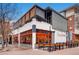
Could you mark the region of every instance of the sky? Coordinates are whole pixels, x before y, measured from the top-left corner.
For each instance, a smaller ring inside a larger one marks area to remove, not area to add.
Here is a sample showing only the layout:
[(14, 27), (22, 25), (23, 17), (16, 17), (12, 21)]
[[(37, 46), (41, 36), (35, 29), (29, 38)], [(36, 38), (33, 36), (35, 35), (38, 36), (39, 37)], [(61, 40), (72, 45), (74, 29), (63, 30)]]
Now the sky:
[(73, 3), (38, 3), (40, 4), (36, 3), (35, 4), (33, 3), (19, 3), (15, 4), (18, 6), (18, 12), (19, 12), (17, 16), (17, 18), (15, 18), (15, 22), (16, 21), (22, 17), (32, 6), (36, 4), (37, 5), (43, 8), (45, 8), (49, 6), (53, 9), (57, 11), (58, 12), (59, 12), (75, 4)]

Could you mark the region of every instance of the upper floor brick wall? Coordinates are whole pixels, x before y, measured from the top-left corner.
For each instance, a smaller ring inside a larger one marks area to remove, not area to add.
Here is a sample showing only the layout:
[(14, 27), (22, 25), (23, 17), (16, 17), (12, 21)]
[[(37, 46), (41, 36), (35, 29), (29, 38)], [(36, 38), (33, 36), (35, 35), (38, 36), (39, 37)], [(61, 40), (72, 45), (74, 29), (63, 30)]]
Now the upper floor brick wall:
[(43, 10), (43, 9), (40, 8), (36, 6), (34, 6), (26, 13), (14, 24), (14, 28), (17, 28), (23, 25), (29, 21), (31, 20), (31, 18), (37, 15), (38, 15), (43, 18), (45, 17), (44, 13), (45, 14)]

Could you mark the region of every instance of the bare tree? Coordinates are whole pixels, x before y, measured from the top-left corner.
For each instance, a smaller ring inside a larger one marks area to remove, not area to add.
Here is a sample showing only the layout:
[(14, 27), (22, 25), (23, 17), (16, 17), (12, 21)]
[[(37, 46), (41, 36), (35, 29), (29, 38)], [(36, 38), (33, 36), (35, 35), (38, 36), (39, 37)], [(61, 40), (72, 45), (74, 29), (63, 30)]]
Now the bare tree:
[(0, 32), (2, 35), (2, 39), (3, 37), (2, 42), (2, 48), (4, 48), (6, 44), (7, 47), (8, 44), (8, 40), (7, 42), (8, 38), (8, 35), (10, 31), (10, 26), (9, 25), (11, 20), (12, 20), (16, 17), (17, 11), (17, 5), (16, 4), (4, 3), (0, 3)]

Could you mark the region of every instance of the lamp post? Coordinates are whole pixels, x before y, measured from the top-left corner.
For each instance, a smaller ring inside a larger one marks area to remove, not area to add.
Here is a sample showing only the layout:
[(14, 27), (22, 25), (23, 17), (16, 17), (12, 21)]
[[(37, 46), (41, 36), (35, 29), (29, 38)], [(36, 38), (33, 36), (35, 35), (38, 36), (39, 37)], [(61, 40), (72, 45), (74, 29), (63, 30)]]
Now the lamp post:
[(49, 42), (48, 51), (51, 52), (51, 42), (50, 38), (51, 30), (51, 24), (49, 27)]

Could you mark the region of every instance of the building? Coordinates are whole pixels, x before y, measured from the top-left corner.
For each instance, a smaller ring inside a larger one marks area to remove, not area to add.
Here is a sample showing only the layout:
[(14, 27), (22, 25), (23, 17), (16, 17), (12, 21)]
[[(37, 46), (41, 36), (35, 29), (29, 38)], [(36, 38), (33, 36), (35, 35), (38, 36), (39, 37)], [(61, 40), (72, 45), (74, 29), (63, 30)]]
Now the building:
[(68, 24), (68, 28), (69, 36), (69, 41), (79, 41), (79, 4), (76, 4), (62, 11), (61, 12), (62, 15), (68, 19), (68, 23), (67, 21)]
[(18, 46), (22, 46), (27, 44), (34, 49), (36, 48), (36, 44), (38, 46), (40, 44), (48, 44), (52, 43), (50, 44), (57, 43), (66, 43), (66, 39), (67, 25), (67, 19), (54, 10), (49, 7), (48, 7), (44, 9), (36, 5), (34, 5), (31, 9), (20, 18), (13, 26), (13, 28), (14, 28), (12, 32), (13, 34), (13, 40), (14, 44), (17, 44), (18, 42)]

